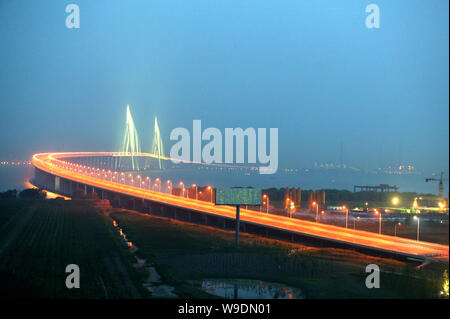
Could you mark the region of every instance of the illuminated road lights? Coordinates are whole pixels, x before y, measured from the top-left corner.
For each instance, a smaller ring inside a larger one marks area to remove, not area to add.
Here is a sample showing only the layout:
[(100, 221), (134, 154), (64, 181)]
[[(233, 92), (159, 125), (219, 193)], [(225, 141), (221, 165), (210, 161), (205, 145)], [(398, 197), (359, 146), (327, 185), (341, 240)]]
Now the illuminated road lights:
[[(294, 219), (290, 219), (280, 216), (272, 217), (272, 215), (260, 216), (260, 214), (250, 211), (245, 211), (244, 219), (252, 223), (261, 224), (297, 232), (309, 234), (322, 238), (327, 238), (335, 240), (339, 240), (351, 244), (359, 244), (387, 251), (391, 251), (422, 256), (426, 254), (441, 254), (443, 259), (448, 258), (448, 246), (435, 244), (389, 236), (361, 232), (353, 233), (355, 231), (341, 228), (337, 230), (335, 226), (320, 224), (313, 225), (311, 222)], [(229, 217), (234, 214), (234, 210), (229, 207), (214, 207), (208, 203), (172, 196), (163, 195), (151, 192), (144, 192), (135, 188), (116, 185), (107, 181), (101, 180), (96, 180), (92, 177), (84, 176), (67, 171), (56, 167), (57, 162), (52, 163), (47, 154), (37, 155), (33, 157), (33, 165), (38, 168), (48, 172), (74, 181), (89, 186), (94, 185), (100, 189), (128, 195), (135, 197), (140, 197), (144, 198), (165, 204), (203, 211), (212, 214)]]
[(266, 201), (266, 213), (270, 212), (269, 211), (269, 204), (270, 200), (268, 195), (266, 194), (264, 194), (263, 197)]
[(179, 185), (181, 188), (180, 196), (185, 197), (185, 186), (183, 182), (181, 181), (180, 180)]
[(210, 193), (210, 202), (213, 203), (213, 189), (212, 187), (208, 185), (207, 188), (207, 189)]
[(166, 185), (167, 191), (169, 193), (171, 193), (172, 186), (172, 182), (171, 180), (167, 180), (166, 183), (167, 187)]
[(379, 216), (379, 234), (381, 234), (382, 217), (382, 213), (377, 210), (376, 208), (374, 211), (375, 215)]
[(195, 199), (198, 200), (198, 188), (196, 184), (193, 184), (192, 187), (195, 187)]
[(141, 187), (141, 179), (142, 179), (140, 175), (137, 175), (136, 179), (138, 180), (138, 186)]
[(315, 221), (318, 222), (319, 218), (318, 210), (319, 208), (319, 204), (318, 206), (317, 202), (314, 201), (312, 204), (312, 206), (316, 208), (316, 216)]
[(393, 197), (392, 200), (392, 204), (396, 206), (397, 205), (398, 205), (400, 201), (398, 197)]
[(348, 228), (348, 209), (344, 204), (343, 209), (345, 210), (346, 214), (346, 228)]
[(295, 205), (293, 201), (289, 199), (288, 202), (288, 209), (289, 217), (292, 217), (292, 210), (295, 209)]

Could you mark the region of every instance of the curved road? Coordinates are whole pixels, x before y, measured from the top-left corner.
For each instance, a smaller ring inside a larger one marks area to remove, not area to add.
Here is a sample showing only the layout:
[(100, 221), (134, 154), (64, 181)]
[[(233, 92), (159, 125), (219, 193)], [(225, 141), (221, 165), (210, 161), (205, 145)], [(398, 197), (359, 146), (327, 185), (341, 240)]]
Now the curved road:
[[(449, 258), (449, 246), (378, 234), (374, 233), (318, 223), (268, 214), (247, 210), (241, 208), (241, 220), (246, 222), (309, 236), (376, 250), (417, 258), (448, 262)], [(147, 199), (164, 204), (193, 210), (214, 215), (218, 215), (235, 220), (235, 208), (230, 206), (216, 206), (211, 203), (153, 191), (122, 184), (83, 174), (82, 170), (77, 165), (64, 161), (64, 158), (70, 157), (103, 156), (120, 156), (122, 153), (100, 152), (94, 153), (46, 153), (33, 155), (32, 162), (34, 166), (44, 171), (70, 180), (126, 195)], [(152, 154), (142, 153), (139, 155), (156, 157)]]

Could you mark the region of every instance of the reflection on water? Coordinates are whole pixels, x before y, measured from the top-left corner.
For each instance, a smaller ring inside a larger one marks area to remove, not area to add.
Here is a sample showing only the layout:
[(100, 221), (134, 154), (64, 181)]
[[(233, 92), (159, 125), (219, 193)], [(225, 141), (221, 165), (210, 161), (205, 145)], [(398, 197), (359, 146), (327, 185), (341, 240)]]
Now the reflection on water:
[(201, 289), (210, 294), (231, 299), (247, 299), (251, 298), (258, 299), (303, 299), (300, 289), (285, 286), (280, 284), (266, 282), (258, 280), (230, 279), (208, 279), (200, 282), (201, 286)]

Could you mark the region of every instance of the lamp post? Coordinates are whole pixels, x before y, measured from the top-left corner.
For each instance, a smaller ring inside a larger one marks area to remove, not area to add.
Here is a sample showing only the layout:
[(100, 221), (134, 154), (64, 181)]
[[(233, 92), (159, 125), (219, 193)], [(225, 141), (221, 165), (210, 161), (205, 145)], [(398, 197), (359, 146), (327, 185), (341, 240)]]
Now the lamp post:
[(171, 180), (167, 180), (166, 182), (167, 186), (167, 190), (169, 194), (170, 193), (172, 186), (172, 181)]
[(295, 207), (295, 205), (293, 201), (289, 199), (288, 202), (288, 213), (290, 218), (292, 218), (292, 213), (293, 213), (292, 211)]
[(348, 228), (348, 208), (344, 205), (343, 207), (346, 213), (346, 228)]
[(296, 212), (295, 211), (295, 205), (294, 201), (291, 200), (290, 205), (291, 216), (292, 218), (292, 213)]
[(400, 223), (396, 223), (398, 224), (395, 224), (394, 229), (394, 235), (396, 238), (397, 234), (397, 227), (399, 227), (403, 224)]
[(181, 192), (180, 194), (183, 198), (185, 195), (185, 189), (184, 184), (181, 180), (179, 183), (180, 188), (181, 186)]
[(139, 175), (137, 175), (137, 178), (139, 183), (139, 187), (141, 187), (141, 176)]
[(266, 199), (266, 212), (268, 215), (269, 209), (269, 196), (266, 194), (265, 193), (263, 197)]
[(265, 203), (265, 201), (267, 198), (267, 194), (263, 194), (262, 197), (262, 204), (260, 206), (260, 212), (262, 212), (262, 208)]
[(207, 186), (207, 190), (211, 191), (210, 192), (210, 202), (213, 203), (213, 188), (211, 186)]
[(196, 184), (193, 184), (192, 187), (195, 187), (195, 199), (198, 200), (198, 189)]
[(419, 241), (420, 227), (420, 218), (418, 216), (414, 216), (414, 219), (417, 220), (417, 241)]
[(378, 215), (379, 215), (379, 234), (381, 234), (381, 230), (382, 216), (381, 212), (379, 212), (376, 208), (375, 210), (375, 214)]
[(316, 217), (315, 219), (317, 223), (318, 221), (318, 206), (317, 202), (314, 201), (312, 204), (314, 208), (315, 206), (316, 210)]

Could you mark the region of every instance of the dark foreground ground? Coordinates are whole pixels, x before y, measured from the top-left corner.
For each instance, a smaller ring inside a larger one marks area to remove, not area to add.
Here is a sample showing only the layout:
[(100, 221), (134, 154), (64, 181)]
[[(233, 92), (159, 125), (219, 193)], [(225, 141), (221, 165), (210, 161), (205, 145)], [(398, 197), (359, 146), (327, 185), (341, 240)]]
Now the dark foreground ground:
[[(420, 270), (415, 270), (417, 265), (394, 260), (369, 256), (349, 250), (330, 248), (317, 248), (283, 242), (250, 235), (242, 234), (240, 249), (235, 249), (233, 232), (122, 210), (104, 210), (92, 208), (91, 204), (81, 201), (39, 200), (0, 200), (0, 297), (65, 298), (149, 298), (157, 296), (147, 289), (150, 274), (147, 267), (138, 267), (136, 257), (155, 270), (161, 279), (152, 285), (154, 290), (158, 286), (171, 288), (166, 297), (188, 298), (193, 297), (204, 298), (213, 297), (191, 284), (191, 280), (200, 280), (208, 278), (253, 279), (279, 283), (300, 289), (306, 298), (438, 298), (442, 287), (442, 276), (446, 265), (431, 264)], [(81, 277), (81, 289), (67, 289), (65, 285), (65, 267), (69, 264), (80, 265)], [(381, 270), (380, 289), (367, 289), (365, 285), (366, 274), (365, 267), (369, 264), (378, 264)], [(125, 235), (131, 247), (126, 246)]]

